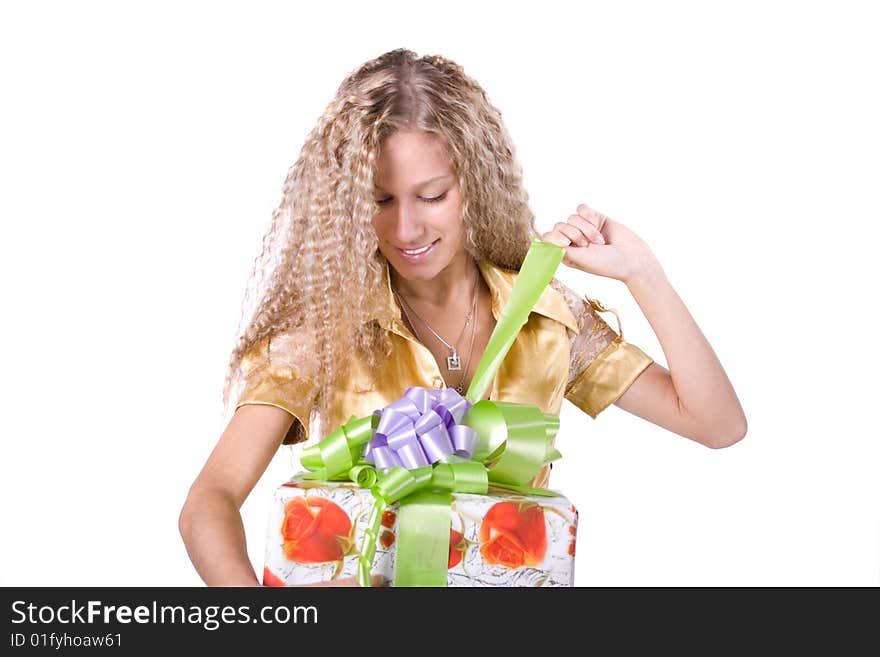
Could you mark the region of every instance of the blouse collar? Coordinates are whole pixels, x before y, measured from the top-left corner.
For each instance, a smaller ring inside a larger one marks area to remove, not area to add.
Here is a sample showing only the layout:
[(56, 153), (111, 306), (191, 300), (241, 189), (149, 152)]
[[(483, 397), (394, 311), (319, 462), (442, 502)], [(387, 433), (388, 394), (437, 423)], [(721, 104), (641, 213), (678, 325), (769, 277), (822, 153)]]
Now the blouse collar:
[[(508, 300), (519, 272), (503, 268), (487, 260), (478, 259), (477, 262), (482, 276), (490, 290), (493, 316), (497, 321)], [(577, 334), (579, 333), (577, 322), (565, 298), (556, 290), (548, 285), (535, 304), (532, 311), (559, 322)], [(391, 280), (389, 263), (384, 260), (387, 295), (386, 304), (387, 315), (383, 318), (376, 318), (382, 327), (405, 337), (411, 335), (402, 321), (400, 310), (395, 300)]]

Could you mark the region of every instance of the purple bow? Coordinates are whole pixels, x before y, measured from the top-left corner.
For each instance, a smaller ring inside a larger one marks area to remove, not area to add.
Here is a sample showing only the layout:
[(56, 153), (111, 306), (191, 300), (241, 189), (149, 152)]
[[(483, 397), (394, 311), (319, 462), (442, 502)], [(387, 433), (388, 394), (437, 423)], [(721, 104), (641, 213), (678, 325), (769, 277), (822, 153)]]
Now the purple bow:
[(378, 470), (399, 466), (409, 469), (428, 466), (452, 455), (470, 459), (477, 442), (477, 433), (471, 428), (459, 424), (473, 405), (455, 390), (450, 388), (439, 390), (421, 387), (409, 387), (401, 398), (375, 413), (381, 417), (372, 438), (365, 448), (363, 458), (367, 461), (374, 463)]

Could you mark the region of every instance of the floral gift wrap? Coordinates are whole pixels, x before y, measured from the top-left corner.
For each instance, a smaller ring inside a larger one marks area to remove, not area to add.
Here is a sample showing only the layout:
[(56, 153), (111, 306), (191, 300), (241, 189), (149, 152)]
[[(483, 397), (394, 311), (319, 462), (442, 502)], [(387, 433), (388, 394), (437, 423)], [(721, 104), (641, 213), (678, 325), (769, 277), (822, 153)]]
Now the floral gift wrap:
[[(563, 495), (533, 496), (493, 490), (484, 495), (453, 493), (450, 514), (446, 586), (474, 586), (549, 587), (573, 586), (575, 548), (578, 512)], [(369, 490), (350, 482), (316, 482), (295, 478), (277, 489), (270, 515), (263, 582), (267, 587), (311, 583), (358, 575), (359, 546), (364, 545), (369, 516), (375, 500)], [(393, 503), (382, 512), (380, 530), (371, 572), (391, 584), (395, 581), (398, 538), (401, 524), (399, 503)]]

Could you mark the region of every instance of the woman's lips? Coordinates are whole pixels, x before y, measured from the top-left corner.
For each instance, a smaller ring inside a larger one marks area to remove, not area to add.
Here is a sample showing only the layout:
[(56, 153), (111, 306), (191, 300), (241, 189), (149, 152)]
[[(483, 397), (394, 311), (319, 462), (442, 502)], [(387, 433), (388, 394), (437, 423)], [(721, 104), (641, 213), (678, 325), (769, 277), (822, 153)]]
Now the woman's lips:
[(416, 253), (410, 253), (398, 248), (398, 251), (401, 257), (408, 262), (412, 262), (414, 263), (423, 261), (432, 254), (435, 249), (437, 242), (439, 242), (439, 238), (436, 240), (422, 250)]

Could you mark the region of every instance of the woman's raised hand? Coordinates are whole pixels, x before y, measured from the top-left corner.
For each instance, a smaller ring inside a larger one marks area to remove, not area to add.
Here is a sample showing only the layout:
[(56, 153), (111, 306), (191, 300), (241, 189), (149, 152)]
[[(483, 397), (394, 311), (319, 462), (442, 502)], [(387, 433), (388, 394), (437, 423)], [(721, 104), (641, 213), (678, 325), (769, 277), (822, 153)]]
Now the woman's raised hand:
[(615, 279), (627, 283), (634, 277), (646, 271), (657, 262), (646, 243), (627, 227), (595, 211), (585, 204), (579, 204), (576, 213), (569, 216), (566, 222), (557, 223), (552, 230), (542, 235), (542, 240), (565, 248), (564, 264), (586, 272)]

